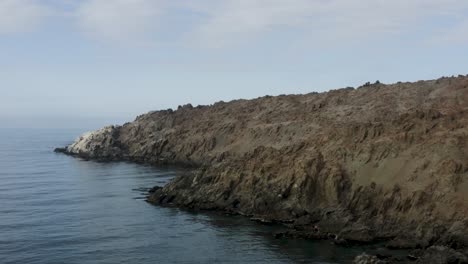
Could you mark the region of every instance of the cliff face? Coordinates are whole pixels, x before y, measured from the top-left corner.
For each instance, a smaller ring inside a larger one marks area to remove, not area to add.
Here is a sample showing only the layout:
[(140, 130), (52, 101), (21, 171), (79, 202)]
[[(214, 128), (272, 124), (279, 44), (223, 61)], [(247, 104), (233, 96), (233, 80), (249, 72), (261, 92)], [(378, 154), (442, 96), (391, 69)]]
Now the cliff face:
[(424, 247), (440, 243), (456, 248), (468, 248), (468, 77), (460, 77), (391, 85), (375, 84), (355, 89), (350, 88), (321, 93), (281, 96), (217, 103), (211, 106), (184, 106), (175, 111), (170, 110), (153, 112), (140, 116), (134, 121), (118, 127), (109, 127), (84, 136), (66, 148), (64, 152), (89, 158), (109, 160), (128, 160), (153, 164), (179, 164), (195, 166), (194, 173), (174, 180), (163, 188), (155, 191), (149, 198), (150, 202), (200, 209), (216, 209), (249, 215), (267, 220), (285, 221), (307, 234), (332, 234), (340, 239), (365, 242), (380, 239), (388, 240), (391, 247)]

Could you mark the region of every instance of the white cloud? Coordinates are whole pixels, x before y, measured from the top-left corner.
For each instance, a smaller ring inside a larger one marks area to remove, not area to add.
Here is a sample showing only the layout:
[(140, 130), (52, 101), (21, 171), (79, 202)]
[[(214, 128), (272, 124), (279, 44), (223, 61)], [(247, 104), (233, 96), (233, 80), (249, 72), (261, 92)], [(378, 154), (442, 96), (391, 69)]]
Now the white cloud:
[[(96, 38), (116, 43), (127, 42), (168, 42), (172, 45), (184, 43), (191, 45), (197, 44), (204, 47), (222, 47), (240, 42), (248, 43), (260, 39), (267, 34), (272, 33), (280, 37), (282, 33), (296, 32), (294, 37), (301, 38), (324, 44), (351, 41), (367, 40), (379, 35), (387, 39), (402, 33), (414, 33), (425, 32), (429, 39), (438, 38), (454, 42), (465, 42), (468, 35), (467, 17), (468, 13), (468, 1), (462, 0), (283, 0), (94, 0), (0, 0), (0, 33), (7, 33), (32, 30), (48, 16), (71, 16), (76, 22), (80, 31)], [(434, 25), (434, 21), (445, 17), (455, 22), (441, 25)]]
[(220, 2), (205, 1), (201, 0), (197, 9), (208, 17), (202, 25), (195, 29), (192, 35), (203, 43), (210, 45), (222, 45), (250, 39), (261, 34), (290, 27), (298, 28), (306, 35), (312, 36), (318, 41), (351, 40), (366, 38), (379, 34), (396, 34), (414, 31), (423, 26), (431, 18), (443, 16), (454, 16), (466, 14), (468, 6), (468, 1), (460, 0), (360, 0), (353, 1), (345, 0), (227, 0)]
[(30, 31), (34, 29), (50, 14), (50, 10), (45, 6), (41, 4), (36, 0), (0, 0), (0, 34), (7, 34), (28, 31)]
[(147, 38), (152, 32), (156, 28), (158, 16), (161, 12), (161, 2), (157, 0), (87, 0), (80, 5), (76, 12), (77, 17), (80, 28), (85, 32), (102, 39), (113, 41), (133, 41), (136, 39)]

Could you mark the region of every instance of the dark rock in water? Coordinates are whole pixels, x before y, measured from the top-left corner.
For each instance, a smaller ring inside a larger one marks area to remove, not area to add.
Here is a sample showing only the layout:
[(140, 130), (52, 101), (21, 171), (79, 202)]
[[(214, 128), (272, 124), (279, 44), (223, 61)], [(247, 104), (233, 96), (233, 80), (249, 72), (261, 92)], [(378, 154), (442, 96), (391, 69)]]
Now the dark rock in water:
[(337, 239), (333, 241), (334, 244), (342, 246), (350, 246), (349, 242), (347, 240), (343, 239)]
[(434, 264), (468, 264), (468, 257), (464, 254), (447, 247), (443, 246), (432, 246), (425, 250), (424, 252), (417, 262), (421, 264), (429, 263)]
[(408, 254), (410, 255), (407, 255), (407, 259), (411, 261), (415, 261), (419, 259), (420, 258), (412, 254)]
[(359, 255), (354, 259), (353, 263), (356, 264), (390, 264), (403, 263), (407, 263), (409, 262), (398, 258), (386, 255), (379, 254), (375, 255), (369, 255), (365, 253), (364, 253), (360, 255)]
[[(305, 237), (330, 239), (330, 234), (336, 234), (335, 242), (348, 244), (387, 241), (389, 247), (425, 249), (438, 244), (462, 251), (468, 247), (468, 77), (462, 76), (413, 83), (381, 84), (352, 89), (342, 89), (321, 93), (258, 98), (253, 100), (240, 100), (203, 107), (184, 106), (176, 111), (157, 111), (139, 116), (136, 120), (121, 126), (111, 126), (85, 134), (66, 149), (65, 153), (89, 159), (106, 160), (124, 160), (155, 165), (186, 165), (194, 168), (192, 173), (174, 179), (162, 188), (155, 189), (148, 197), (149, 202), (164, 206), (177, 206), (200, 210), (218, 210), (276, 222), (287, 223), (296, 229), (294, 233)], [(313, 230), (313, 226), (319, 226), (319, 233)]]
[(54, 152), (59, 153), (66, 153), (67, 152), (67, 148), (65, 147), (61, 148), (56, 148), (55, 147)]
[(160, 190), (164, 187), (159, 186), (155, 186), (148, 191), (150, 193), (154, 193), (158, 190)]
[(353, 264), (387, 264), (388, 262), (381, 260), (376, 256), (368, 255), (365, 253), (363, 253), (355, 258), (353, 262)]

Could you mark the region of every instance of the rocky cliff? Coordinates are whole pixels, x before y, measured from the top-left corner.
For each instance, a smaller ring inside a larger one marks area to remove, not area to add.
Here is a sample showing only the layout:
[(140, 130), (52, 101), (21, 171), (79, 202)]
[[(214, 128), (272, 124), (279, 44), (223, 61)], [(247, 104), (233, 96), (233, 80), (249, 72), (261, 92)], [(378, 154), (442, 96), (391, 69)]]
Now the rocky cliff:
[(286, 223), (292, 227), (290, 234), (318, 238), (330, 237), (341, 243), (385, 241), (389, 247), (408, 248), (426, 248), (440, 244), (463, 252), (468, 246), (468, 77), (460, 76), (428, 81), (387, 85), (378, 83), (326, 92), (295, 95), (268, 96), (252, 100), (240, 100), (216, 103), (210, 106), (181, 106), (176, 111), (170, 110), (150, 112), (123, 126), (108, 127), (84, 135), (62, 151), (87, 158), (103, 160), (126, 160), (157, 165), (174, 164), (194, 167), (193, 173), (176, 179), (162, 188), (155, 188), (148, 199), (152, 203), (198, 209), (220, 210), (247, 215), (266, 221), (277, 221)]

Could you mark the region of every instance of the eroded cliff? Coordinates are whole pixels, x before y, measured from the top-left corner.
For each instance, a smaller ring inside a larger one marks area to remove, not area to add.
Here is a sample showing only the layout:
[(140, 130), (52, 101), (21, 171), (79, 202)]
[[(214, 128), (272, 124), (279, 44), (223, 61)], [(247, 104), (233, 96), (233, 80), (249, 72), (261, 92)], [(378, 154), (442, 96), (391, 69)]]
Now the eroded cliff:
[(392, 247), (425, 248), (439, 243), (462, 251), (468, 247), (468, 77), (460, 76), (428, 81), (387, 85), (377, 83), (355, 89), (351, 88), (301, 95), (268, 96), (252, 100), (238, 100), (226, 103), (220, 102), (210, 106), (184, 106), (175, 111), (169, 110), (150, 112), (123, 126), (109, 127), (83, 136), (65, 149), (66, 153), (99, 160), (127, 160), (152, 164), (176, 164), (194, 166), (194, 173), (178, 178), (162, 188), (156, 189), (147, 199), (153, 203), (200, 209), (214, 209), (247, 215), (266, 220), (282, 221), (294, 227), (295, 233), (312, 237), (331, 237), (340, 242), (369, 242), (383, 239)]

